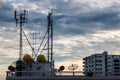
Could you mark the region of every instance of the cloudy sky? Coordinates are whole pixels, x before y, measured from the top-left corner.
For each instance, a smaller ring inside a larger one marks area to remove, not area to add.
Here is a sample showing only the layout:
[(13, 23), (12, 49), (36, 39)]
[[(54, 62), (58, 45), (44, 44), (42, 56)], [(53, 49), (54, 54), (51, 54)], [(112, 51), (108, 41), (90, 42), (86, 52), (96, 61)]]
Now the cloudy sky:
[[(120, 0), (0, 0), (0, 42), (1, 40), (0, 47), (0, 77), (2, 77), (3, 78), (7, 69), (7, 66), (13, 61), (17, 60), (19, 51), (19, 32), (18, 27), (16, 28), (14, 17), (14, 11), (17, 10), (22, 10), (26, 9), (28, 12), (27, 24), (25, 24), (24, 29), (25, 32), (29, 39), (32, 39), (30, 34), (28, 33), (35, 31), (40, 32), (41, 36), (40, 38), (42, 37), (46, 30), (47, 24), (47, 15), (52, 9), (53, 17), (52, 15), (53, 20), (54, 34), (54, 58), (56, 65), (57, 68), (61, 65), (65, 65), (67, 70), (67, 67), (71, 64), (75, 63), (75, 64), (79, 65), (79, 69), (77, 70), (82, 70), (82, 58), (89, 55), (96, 53), (101, 53), (106, 50), (107, 51), (111, 54), (119, 54), (120, 50)], [(28, 53), (31, 54), (29, 46), (28, 47), (24, 37), (24, 53)], [(32, 44), (32, 40), (30, 40), (31, 42)]]

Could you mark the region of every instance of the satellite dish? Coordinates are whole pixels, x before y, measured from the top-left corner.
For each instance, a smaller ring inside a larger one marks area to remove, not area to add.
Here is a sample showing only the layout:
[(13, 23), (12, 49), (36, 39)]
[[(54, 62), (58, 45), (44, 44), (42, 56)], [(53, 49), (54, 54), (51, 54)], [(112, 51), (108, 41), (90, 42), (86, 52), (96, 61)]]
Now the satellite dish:
[(11, 66), (16, 67), (16, 62), (12, 62), (11, 65)]
[(11, 66), (10, 67), (9, 65), (8, 70), (12, 71), (15, 71), (15, 67)]
[(64, 66), (60, 66), (59, 70), (57, 71), (62, 71), (66, 68)]
[(72, 65), (68, 66), (68, 69), (71, 70), (75, 70), (79, 67), (78, 66), (77, 64), (70, 64)]
[(79, 67), (78, 66), (77, 64), (70, 64), (72, 65), (68, 66), (68, 69), (73, 71), (73, 77), (75, 75), (74, 70), (75, 70)]

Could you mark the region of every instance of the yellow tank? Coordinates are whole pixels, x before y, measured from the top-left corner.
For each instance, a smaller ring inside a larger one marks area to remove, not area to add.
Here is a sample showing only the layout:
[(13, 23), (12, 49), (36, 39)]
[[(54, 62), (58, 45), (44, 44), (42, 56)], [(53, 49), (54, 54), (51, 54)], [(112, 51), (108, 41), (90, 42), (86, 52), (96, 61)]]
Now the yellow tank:
[(39, 56), (38, 54), (37, 61), (40, 62), (46, 62), (46, 59), (44, 55), (40, 54)]
[(27, 62), (33, 62), (34, 61), (32, 57), (28, 54), (26, 54), (23, 56), (23, 60)]

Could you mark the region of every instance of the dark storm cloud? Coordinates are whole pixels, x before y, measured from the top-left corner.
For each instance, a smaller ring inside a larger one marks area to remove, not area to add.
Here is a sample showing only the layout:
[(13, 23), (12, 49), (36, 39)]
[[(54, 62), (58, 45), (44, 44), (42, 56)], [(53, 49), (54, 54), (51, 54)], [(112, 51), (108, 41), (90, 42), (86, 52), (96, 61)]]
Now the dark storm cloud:
[[(119, 25), (120, 17), (119, 18), (120, 11), (118, 10), (117, 10), (119, 6), (115, 6), (114, 4), (110, 4), (112, 5), (108, 7), (103, 8), (105, 7), (101, 8), (103, 9), (92, 10), (89, 6), (85, 4), (79, 3), (78, 4), (74, 3), (74, 1), (70, 0), (72, 1), (67, 0), (69, 1), (62, 0), (58, 1), (54, 0), (52, 4), (56, 7), (53, 7), (53, 16), (54, 28), (57, 34), (69, 34), (78, 35), (92, 33), (96, 32), (98, 30), (104, 30), (119, 29), (120, 23)], [(89, 10), (85, 12), (83, 12), (84, 8), (85, 7)], [(61, 6), (64, 5), (66, 6)]]
[(111, 12), (109, 11), (107, 12), (104, 10), (101, 11), (91, 12), (78, 15), (66, 16), (68, 15), (64, 16), (66, 15), (56, 16), (55, 19), (57, 20), (54, 20), (55, 24), (55, 27), (57, 31), (58, 32), (62, 33), (60, 32), (71, 34), (69, 33), (74, 34), (83, 34), (91, 32), (94, 32), (96, 30), (101, 30), (108, 29), (106, 30), (113, 29), (119, 29), (120, 23), (119, 24), (120, 19), (119, 15), (120, 13), (119, 11)]
[[(119, 26), (118, 28), (120, 19), (119, 15), (119, 11), (111, 12), (107, 12), (104, 10), (100, 11), (92, 12), (84, 13), (84, 14), (82, 13), (78, 15), (72, 15), (71, 13), (71, 16), (67, 15), (54, 15), (54, 12), (53, 15), (53, 25), (55, 34), (64, 34), (79, 35), (84, 34), (93, 33), (98, 30), (102, 30), (107, 29), (105, 30), (114, 29), (118, 29), (120, 28)], [(32, 31), (35, 26), (47, 27), (47, 16), (39, 13), (38, 12), (34, 12), (34, 13), (29, 12), (29, 16), (28, 20), (29, 24), (32, 24), (31, 28), (30, 25), (28, 28), (32, 29)]]
[(27, 1), (34, 2), (38, 2), (36, 3), (40, 2), (49, 1), (47, 0), (29, 0)]
[(0, 2), (0, 22), (6, 22), (7, 23), (15, 21), (13, 19), (14, 14), (13, 16), (14, 11), (13, 6), (11, 4), (7, 3)]
[[(27, 18), (28, 18), (28, 24), (32, 24), (32, 25), (35, 25), (37, 28), (39, 24), (39, 26), (43, 26), (43, 25), (46, 26), (47, 25), (47, 16), (41, 13), (38, 12), (36, 11), (36, 12), (30, 11), (30, 12), (28, 12), (28, 17)], [(36, 25), (37, 25), (37, 26)], [(30, 26), (29, 26), (30, 27)], [(32, 27), (32, 26), (31, 26)]]
[[(89, 9), (88, 5), (87, 4), (79, 3), (74, 3), (74, 1), (73, 0), (69, 1), (61, 0), (60, 1), (56, 0), (51, 1), (45, 0), (40, 1), (38, 0), (28, 0), (29, 4), (30, 3), (36, 4), (40, 9), (41, 5), (48, 4), (48, 6), (44, 7), (46, 6), (41, 6), (44, 8), (42, 9), (47, 9), (49, 5), (50, 6), (53, 6), (53, 20), (54, 30), (56, 34), (69, 34), (76, 35), (84, 34), (93, 33), (98, 30), (111, 29), (118, 29), (120, 19), (119, 15), (119, 11), (111, 9), (111, 6), (106, 8), (104, 8), (100, 10), (92, 10), (87, 12), (83, 12), (85, 6)], [(38, 11), (31, 12), (33, 11), (29, 10), (29, 17), (31, 17), (27, 19), (29, 19), (29, 23), (33, 25), (30, 27), (30, 25), (28, 28), (31, 28), (32, 31), (34, 27), (31, 27), (33, 26), (47, 26), (47, 19), (45, 15), (38, 12), (39, 11), (38, 7), (36, 10), (38, 10)], [(1, 10), (0, 14), (0, 21), (3, 22), (13, 22), (14, 20), (14, 10), (12, 5), (8, 3), (0, 3), (1, 4), (0, 9)], [(52, 2), (51, 3), (51, 4), (48, 3)], [(66, 6), (61, 6), (64, 5)], [(118, 5), (117, 7), (119, 7)]]
[[(110, 27), (115, 25), (119, 25), (120, 17), (119, 16), (120, 12), (119, 11), (109, 12), (111, 11), (106, 12), (104, 9), (103, 11), (101, 11), (89, 13), (86, 14), (81, 16), (79, 20), (80, 23), (87, 23), (85, 24), (93, 23), (100, 23), (106, 25), (104, 26), (109, 26)], [(98, 25), (99, 25), (100, 24), (98, 24)]]
[[(86, 11), (88, 12), (83, 12), (85, 5), (89, 10), (89, 7), (85, 4), (80, 3), (76, 4), (73, 0), (69, 1), (61, 0), (60, 1), (56, 0), (51, 1), (52, 5), (48, 3), (50, 3), (50, 1), (46, 0), (38, 1), (40, 0), (28, 0), (29, 3), (37, 4), (36, 5), (38, 8), (37, 7), (36, 11), (29, 10), (28, 19), (28, 24), (30, 24), (27, 28), (31, 30), (35, 29), (36, 26), (36, 28), (41, 26), (42, 27), (47, 27), (47, 15), (43, 14), (39, 12), (39, 8), (44, 7), (41, 9), (48, 9), (48, 7), (49, 6), (52, 6), (53, 10), (53, 21), (54, 33), (57, 35), (65, 35), (69, 34), (74, 35), (83, 35), (96, 32), (98, 30), (102, 30), (107, 29), (105, 30), (114, 29), (119, 29), (119, 23), (120, 19), (119, 15), (119, 11), (112, 9), (111, 10), (111, 6), (106, 8), (96, 10)], [(1, 23), (2, 21), (7, 22), (13, 22), (14, 20), (14, 13), (13, 6), (11, 4), (5, 3), (1, 4), (1, 10), (0, 15), (1, 13), (0, 19)], [(45, 4), (48, 4), (48, 6), (47, 6), (41, 6)], [(6, 23), (2, 24), (5, 25), (5, 24)], [(61, 6), (64, 5), (66, 6)]]

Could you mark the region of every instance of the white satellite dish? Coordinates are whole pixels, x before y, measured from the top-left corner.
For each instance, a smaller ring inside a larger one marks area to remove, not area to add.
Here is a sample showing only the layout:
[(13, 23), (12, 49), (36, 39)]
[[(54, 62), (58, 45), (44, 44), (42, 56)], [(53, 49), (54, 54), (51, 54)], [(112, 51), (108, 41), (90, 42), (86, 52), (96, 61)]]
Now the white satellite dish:
[(78, 66), (77, 64), (70, 64), (72, 65), (68, 66), (68, 69), (71, 70), (75, 70), (79, 67)]
[(11, 66), (16, 67), (16, 62), (12, 62), (11, 65)]
[(68, 69), (73, 71), (73, 77), (75, 75), (74, 70), (75, 70), (79, 67), (78, 66), (77, 64), (70, 64), (72, 65), (68, 66)]

